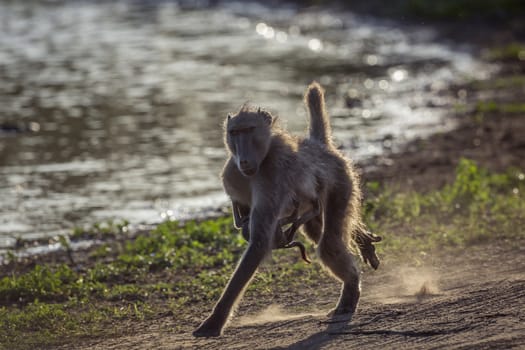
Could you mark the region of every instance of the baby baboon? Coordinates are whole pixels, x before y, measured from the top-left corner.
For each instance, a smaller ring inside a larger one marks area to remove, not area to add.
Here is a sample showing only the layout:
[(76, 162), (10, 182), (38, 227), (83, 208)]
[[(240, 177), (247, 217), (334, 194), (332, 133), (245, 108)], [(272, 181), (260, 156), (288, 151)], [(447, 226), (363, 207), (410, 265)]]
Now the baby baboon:
[[(279, 220), (274, 236), (272, 249), (286, 249), (295, 247), (299, 247), (302, 258), (308, 263), (311, 263), (307, 255), (305, 246), (300, 242), (294, 240), (295, 234), (298, 228), (307, 221), (315, 216), (319, 215), (319, 211), (314, 209), (300, 216), (299, 213), (300, 203), (294, 200), (292, 212), (289, 216)], [(242, 208), (237, 202), (232, 202), (232, 208), (234, 221), (234, 225), (237, 229), (241, 229), (243, 237), (248, 241), (250, 240), (249, 225), (249, 208)], [(291, 225), (283, 232), (282, 227), (286, 225)]]
[(343, 283), (340, 298), (332, 314), (354, 314), (360, 295), (360, 275), (355, 256), (351, 252), (351, 247), (356, 245), (355, 235), (365, 230), (361, 218), (360, 208), (361, 196), (358, 178), (350, 162), (334, 146), (331, 139), (331, 130), (321, 87), (314, 81), (307, 90), (304, 98), (310, 114), (309, 134), (307, 138), (296, 138), (279, 129), (271, 115), (265, 111), (244, 106), (235, 116), (228, 116), (225, 125), (225, 142), (230, 154), (222, 173), (223, 184), (234, 205), (234, 211), (249, 224), (250, 237), (248, 246), (224, 291), (209, 317), (193, 332), (194, 336), (219, 336), (235, 305), (261, 262), (274, 246), (281, 218), (289, 218), (295, 209), (294, 203), (299, 203), (299, 214), (307, 213), (312, 210), (312, 203), (319, 203), (318, 214), (304, 221), (304, 230), (309, 238), (317, 244), (318, 254), (324, 266)]

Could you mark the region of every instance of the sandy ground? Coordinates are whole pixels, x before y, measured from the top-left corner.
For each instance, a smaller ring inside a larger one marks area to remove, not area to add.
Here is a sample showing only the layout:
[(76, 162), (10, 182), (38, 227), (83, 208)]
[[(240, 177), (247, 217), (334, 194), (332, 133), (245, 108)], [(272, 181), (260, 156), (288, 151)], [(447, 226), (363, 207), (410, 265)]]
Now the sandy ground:
[[(376, 272), (367, 269), (363, 275), (363, 294), (358, 311), (351, 321), (332, 322), (325, 315), (337, 296), (337, 285), (321, 286), (326, 292), (324, 297), (312, 303), (312, 311), (307, 313), (294, 313), (286, 310), (286, 306), (269, 304), (267, 309), (255, 314), (239, 312), (221, 337), (208, 339), (194, 338), (190, 334), (195, 325), (185, 320), (177, 320), (176, 315), (161, 318), (134, 331), (130, 334), (112, 339), (100, 339), (80, 344), (69, 344), (67, 348), (92, 349), (338, 349), (352, 348), (415, 349), (508, 349), (512, 348), (525, 349), (525, 242), (504, 242), (499, 246), (480, 246), (472, 248), (460, 255), (452, 256), (426, 257), (421, 266), (411, 267), (389, 263)], [(305, 302), (301, 292), (295, 296), (303, 300), (289, 300), (289, 304)], [(179, 332), (172, 331), (178, 324)]]

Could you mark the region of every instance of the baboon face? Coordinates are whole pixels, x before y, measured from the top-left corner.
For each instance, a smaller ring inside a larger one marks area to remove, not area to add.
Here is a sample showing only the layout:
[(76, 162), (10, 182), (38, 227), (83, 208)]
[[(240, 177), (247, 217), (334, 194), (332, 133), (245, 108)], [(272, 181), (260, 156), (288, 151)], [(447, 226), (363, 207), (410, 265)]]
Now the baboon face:
[(251, 177), (257, 173), (260, 165), (266, 156), (270, 145), (271, 135), (271, 131), (273, 120), (272, 116), (267, 112), (259, 110), (255, 111), (247, 111), (241, 110), (237, 115), (233, 116), (228, 115), (226, 123), (226, 143), (231, 153), (240, 172), (247, 177)]

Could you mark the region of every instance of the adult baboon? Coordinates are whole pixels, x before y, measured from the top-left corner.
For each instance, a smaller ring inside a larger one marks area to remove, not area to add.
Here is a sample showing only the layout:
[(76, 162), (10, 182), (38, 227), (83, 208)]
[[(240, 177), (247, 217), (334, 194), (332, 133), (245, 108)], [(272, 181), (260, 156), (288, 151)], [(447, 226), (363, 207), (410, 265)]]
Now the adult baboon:
[[(360, 232), (365, 231), (360, 212), (361, 193), (357, 176), (350, 162), (334, 146), (331, 139), (331, 130), (321, 87), (315, 81), (307, 89), (304, 99), (310, 113), (309, 134), (307, 138), (294, 137), (281, 130), (276, 124), (271, 114), (265, 111), (244, 106), (235, 116), (228, 116), (225, 125), (225, 141), (230, 157), (223, 170), (222, 176), (224, 187), (240, 217), (249, 217), (249, 244), (224, 291), (209, 317), (193, 332), (194, 336), (219, 336), (235, 305), (263, 259), (275, 245), (280, 219), (290, 217), (298, 202), (301, 215), (314, 211), (315, 215), (304, 222), (304, 230), (309, 238), (317, 244), (318, 254), (324, 266), (343, 283), (339, 301), (332, 313), (353, 315), (360, 296), (360, 275), (355, 256), (351, 253), (351, 247), (356, 245), (354, 236)], [(318, 215), (313, 208), (319, 202)]]

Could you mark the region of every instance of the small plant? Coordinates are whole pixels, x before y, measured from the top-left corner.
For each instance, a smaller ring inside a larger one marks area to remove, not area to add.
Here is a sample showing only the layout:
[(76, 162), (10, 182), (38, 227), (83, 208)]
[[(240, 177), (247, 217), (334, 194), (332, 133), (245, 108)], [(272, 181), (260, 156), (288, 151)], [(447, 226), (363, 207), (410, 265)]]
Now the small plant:
[(493, 101), (485, 101), (479, 102), (476, 106), (476, 111), (479, 113), (496, 113), (496, 112), (508, 114), (523, 114), (525, 111), (525, 103), (497, 103)]
[(503, 46), (497, 47), (491, 49), (487, 55), (489, 59), (496, 60), (516, 60), (525, 61), (525, 45), (515, 42)]
[[(461, 159), (456, 169), (456, 176), (454, 182), (440, 190), (425, 194), (410, 192), (396, 193), (390, 189), (384, 189), (365, 203), (365, 219), (372, 230), (385, 237), (384, 242), (377, 246), (380, 252), (388, 251), (397, 253), (420, 250), (428, 250), (436, 247), (463, 246), (503, 236), (512, 237), (521, 234), (515, 229), (500, 229), (508, 226), (509, 222), (525, 222), (525, 202), (519, 197), (525, 190), (525, 175), (517, 169), (509, 169), (508, 173), (492, 174), (479, 167), (471, 160)], [(389, 231), (395, 231), (395, 235), (388, 234)], [(399, 232), (401, 227), (404, 232)]]
[(36, 300), (63, 300), (67, 298), (75, 287), (75, 282), (78, 276), (66, 265), (59, 265), (56, 269), (52, 269), (46, 266), (37, 265), (33, 270), (20, 276), (5, 277), (0, 280), (0, 302), (3, 304), (18, 303), (22, 304)]
[(91, 227), (75, 227), (72, 232), (70, 237), (72, 240), (89, 239), (105, 239), (117, 237), (117, 236), (127, 232), (129, 224), (130, 223), (126, 220), (117, 221), (109, 220), (106, 222), (101, 222), (93, 224)]

